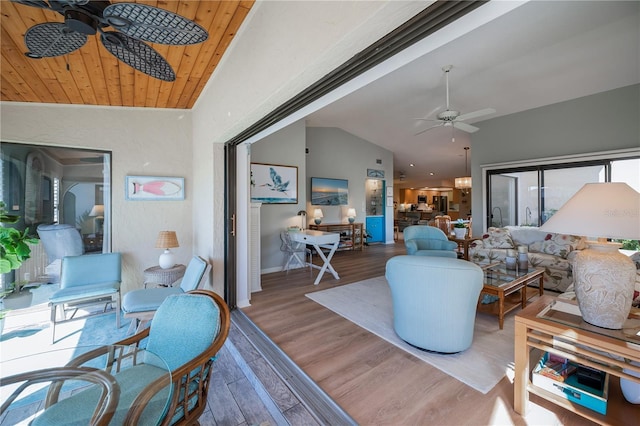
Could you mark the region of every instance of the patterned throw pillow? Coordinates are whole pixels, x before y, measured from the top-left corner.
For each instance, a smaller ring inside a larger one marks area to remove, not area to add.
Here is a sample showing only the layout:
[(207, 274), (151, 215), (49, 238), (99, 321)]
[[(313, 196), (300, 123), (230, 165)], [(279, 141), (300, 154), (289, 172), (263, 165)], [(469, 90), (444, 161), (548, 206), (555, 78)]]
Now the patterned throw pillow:
[(549, 254), (559, 256), (566, 259), (569, 253), (574, 250), (580, 250), (586, 247), (585, 237), (563, 234), (548, 233), (543, 241), (539, 241), (532, 243), (529, 247), (529, 251)]
[(488, 233), (483, 235), (483, 248), (492, 248), (511, 249), (515, 248), (513, 241), (508, 231), (504, 228), (500, 228), (490, 227), (488, 229)]

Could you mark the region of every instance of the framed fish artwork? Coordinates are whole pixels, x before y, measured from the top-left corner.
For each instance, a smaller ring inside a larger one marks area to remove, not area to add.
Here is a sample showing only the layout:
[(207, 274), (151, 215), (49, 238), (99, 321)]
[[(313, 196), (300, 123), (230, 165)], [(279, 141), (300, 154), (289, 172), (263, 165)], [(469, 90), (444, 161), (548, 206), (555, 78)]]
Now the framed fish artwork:
[(297, 176), (298, 170), (297, 166), (286, 166), (269, 164), (251, 163), (250, 174), (250, 186), (251, 202), (256, 202), (268, 204), (296, 204), (298, 201), (297, 193), (298, 181)]
[(184, 187), (184, 178), (147, 176), (126, 176), (125, 181), (125, 195), (127, 200), (184, 200), (185, 196)]

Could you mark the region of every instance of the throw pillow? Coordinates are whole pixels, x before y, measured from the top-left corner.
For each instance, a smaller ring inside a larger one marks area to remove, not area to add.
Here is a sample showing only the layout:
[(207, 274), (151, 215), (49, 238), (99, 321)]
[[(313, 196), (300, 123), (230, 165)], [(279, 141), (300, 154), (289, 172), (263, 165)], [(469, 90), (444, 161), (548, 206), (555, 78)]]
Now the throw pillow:
[(532, 243), (529, 247), (530, 252), (536, 252), (559, 256), (566, 259), (568, 255), (571, 251), (578, 250), (585, 248), (586, 246), (585, 237), (563, 234), (548, 233), (543, 241), (539, 241)]
[(504, 249), (515, 248), (515, 246), (508, 230), (501, 228), (490, 227), (488, 230), (488, 233), (483, 235), (483, 248), (489, 248)]

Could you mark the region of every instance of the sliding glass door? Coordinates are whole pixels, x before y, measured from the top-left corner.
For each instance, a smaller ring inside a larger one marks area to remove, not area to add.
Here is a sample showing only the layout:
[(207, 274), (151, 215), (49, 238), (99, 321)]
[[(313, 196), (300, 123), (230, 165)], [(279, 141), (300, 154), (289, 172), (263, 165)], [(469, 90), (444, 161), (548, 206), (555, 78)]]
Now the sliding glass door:
[[(545, 222), (586, 183), (603, 182), (624, 182), (640, 192), (640, 158), (621, 158), (619, 159), (604, 159), (586, 162), (567, 163), (499, 169), (487, 171), (487, 198), (486, 227), (500, 227), (509, 225), (532, 226), (539, 226)], [(592, 200), (597, 206), (598, 200)]]

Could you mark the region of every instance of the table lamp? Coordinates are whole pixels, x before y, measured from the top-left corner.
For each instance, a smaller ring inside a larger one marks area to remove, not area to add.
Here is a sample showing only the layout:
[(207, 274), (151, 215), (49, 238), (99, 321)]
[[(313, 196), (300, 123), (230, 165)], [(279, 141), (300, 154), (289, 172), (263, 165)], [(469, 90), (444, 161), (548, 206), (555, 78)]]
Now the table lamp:
[(155, 247), (158, 248), (163, 248), (164, 252), (160, 255), (159, 260), (159, 266), (163, 269), (167, 269), (172, 268), (175, 264), (175, 258), (173, 254), (169, 249), (179, 247), (179, 245), (175, 231), (161, 231), (158, 236)]
[(319, 225), (321, 222), (323, 217), (323, 213), (321, 209), (320, 208), (316, 208), (314, 211), (314, 221), (316, 225)]
[(356, 215), (356, 213), (355, 208), (349, 208), (347, 211), (347, 216), (349, 223), (354, 223)]
[(104, 205), (94, 205), (91, 210), (89, 214), (90, 217), (94, 217), (94, 233), (98, 234), (102, 234), (102, 224), (104, 217)]
[(296, 214), (299, 216), (301, 216), (301, 229), (304, 230), (305, 228), (305, 224), (306, 212), (305, 210), (301, 210)]
[(583, 236), (598, 236), (598, 241), (587, 241), (588, 248), (577, 252), (573, 266), (574, 284), (577, 300), (583, 319), (590, 324), (609, 329), (621, 329), (629, 314), (633, 299), (636, 271), (634, 262), (618, 250), (622, 245), (618, 243), (607, 242), (606, 238), (619, 239), (640, 239), (640, 194), (625, 183), (612, 183), (588, 183), (571, 198), (546, 222), (539, 228), (544, 231)]

